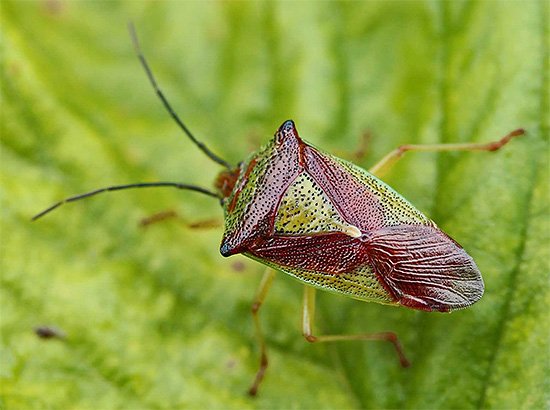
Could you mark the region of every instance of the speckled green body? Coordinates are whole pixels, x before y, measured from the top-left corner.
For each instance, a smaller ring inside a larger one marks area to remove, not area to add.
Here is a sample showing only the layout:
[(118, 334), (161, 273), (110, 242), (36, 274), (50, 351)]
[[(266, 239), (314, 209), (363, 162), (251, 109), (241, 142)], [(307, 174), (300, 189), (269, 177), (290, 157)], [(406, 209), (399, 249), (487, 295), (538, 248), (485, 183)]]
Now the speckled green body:
[(236, 182), (229, 196), (224, 199), (225, 229), (220, 252), (225, 256), (241, 253), (318, 288), (336, 292), (358, 299), (389, 304), (400, 304), (417, 309), (446, 311), (467, 306), (482, 296), (483, 284), (477, 266), (458, 244), (438, 229), (435, 224), (389, 186), (364, 170), (348, 162), (316, 149), (299, 138), (293, 123), (287, 120), (281, 127), (272, 140), (258, 152), (253, 154), (240, 165)]

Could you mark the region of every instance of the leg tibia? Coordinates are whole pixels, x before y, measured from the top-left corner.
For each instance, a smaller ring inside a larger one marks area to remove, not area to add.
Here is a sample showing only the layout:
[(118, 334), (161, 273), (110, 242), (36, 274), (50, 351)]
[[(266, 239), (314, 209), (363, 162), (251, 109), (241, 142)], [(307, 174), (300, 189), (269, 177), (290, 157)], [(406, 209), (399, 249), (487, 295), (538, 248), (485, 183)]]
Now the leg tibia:
[(253, 317), (254, 324), (257, 340), (260, 347), (260, 361), (259, 368), (252, 384), (248, 391), (249, 395), (254, 396), (256, 395), (260, 384), (264, 377), (268, 364), (267, 351), (265, 341), (261, 327), (259, 317), (259, 310), (263, 303), (271, 286), (275, 273), (274, 269), (268, 268), (264, 274), (257, 292), (251, 309)]
[(386, 341), (392, 343), (398, 356), (400, 363), (403, 367), (408, 367), (410, 364), (404, 353), (400, 342), (396, 334), (392, 332), (384, 332), (349, 335), (327, 335), (317, 336), (313, 335), (313, 330), (312, 326), (315, 312), (315, 289), (307, 285), (304, 290), (302, 322), (302, 332), (305, 340), (312, 343), (323, 342), (346, 341), (357, 340), (364, 341), (377, 340)]
[(446, 144), (435, 144), (417, 145), (415, 144), (403, 145), (390, 152), (377, 163), (369, 169), (370, 173), (377, 176), (381, 176), (402, 157), (405, 153), (410, 151), (425, 152), (463, 151), (496, 151), (505, 145), (515, 137), (523, 135), (526, 132), (522, 129), (517, 129), (507, 134), (499, 140), (487, 143), (468, 143)]

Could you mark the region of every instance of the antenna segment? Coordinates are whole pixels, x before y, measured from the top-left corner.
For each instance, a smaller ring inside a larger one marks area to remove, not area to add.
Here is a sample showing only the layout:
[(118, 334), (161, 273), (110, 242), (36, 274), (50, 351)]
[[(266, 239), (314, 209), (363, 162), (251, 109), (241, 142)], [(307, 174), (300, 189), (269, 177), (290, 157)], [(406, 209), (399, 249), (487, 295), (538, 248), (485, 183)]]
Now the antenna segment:
[(203, 143), (197, 140), (173, 109), (162, 91), (158, 85), (154, 76), (141, 49), (133, 23), (129, 22), (128, 27), (136, 53), (146, 73), (148, 78), (156, 93), (162, 102), (169, 114), (184, 132), (198, 148), (214, 161), (228, 169), (233, 168), (230, 164), (215, 154)]

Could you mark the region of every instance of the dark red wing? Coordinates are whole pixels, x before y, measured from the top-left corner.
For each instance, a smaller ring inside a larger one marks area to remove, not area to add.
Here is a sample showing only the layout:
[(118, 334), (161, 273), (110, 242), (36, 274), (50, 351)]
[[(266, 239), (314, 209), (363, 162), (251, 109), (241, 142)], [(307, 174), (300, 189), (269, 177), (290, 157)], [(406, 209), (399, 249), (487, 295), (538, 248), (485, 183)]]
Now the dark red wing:
[(484, 288), (480, 272), (472, 258), (452, 239), (435, 227), (420, 225), (400, 225), (380, 229), (374, 232), (367, 245), (370, 264), (388, 292), (392, 294), (400, 304), (416, 309), (446, 311), (467, 307), (481, 298)]
[(330, 158), (320, 154), (315, 148), (305, 145), (304, 150), (305, 164), (304, 166), (306, 171), (322, 188), (345, 221), (355, 226), (365, 233), (379, 228), (384, 225), (384, 211), (380, 202), (372, 192), (370, 188), (355, 178), (340, 165)]
[(259, 258), (275, 262), (279, 265), (289, 267), (324, 273), (335, 273), (350, 272), (358, 266), (365, 264), (367, 259), (366, 250), (362, 242), (345, 234), (338, 232), (306, 236), (275, 236), (268, 238), (252, 247), (249, 252)]

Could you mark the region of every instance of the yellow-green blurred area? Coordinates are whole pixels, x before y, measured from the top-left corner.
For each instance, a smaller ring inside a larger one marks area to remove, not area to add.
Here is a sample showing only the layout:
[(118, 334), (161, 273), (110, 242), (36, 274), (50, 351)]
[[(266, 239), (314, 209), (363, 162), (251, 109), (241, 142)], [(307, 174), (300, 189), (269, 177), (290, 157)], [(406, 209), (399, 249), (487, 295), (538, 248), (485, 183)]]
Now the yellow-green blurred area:
[[(1, 1), (1, 167), (0, 407), (8, 409), (339, 408), (544, 408), (549, 401), (549, 217), (548, 213), (549, 5), (547, 1), (214, 2), (7, 0)], [(245, 395), (259, 364), (250, 307), (264, 267), (242, 257), (221, 258), (218, 249), (223, 228), (191, 229), (189, 223), (223, 219), (218, 201), (192, 192), (156, 189), (111, 193), (67, 205), (31, 224), (31, 216), (63, 197), (109, 185), (164, 180), (210, 187), (221, 168), (195, 148), (164, 111), (136, 57), (126, 26), (133, 21), (145, 54), (172, 105), (196, 136), (227, 161), (235, 164), (266, 141), (284, 120), (293, 118), (303, 139), (366, 168), (401, 143), (492, 141), (521, 126), (528, 132), (497, 153), (408, 154), (384, 179), (460, 243), (475, 259), (485, 279), (486, 296), (471, 308), (450, 314), (428, 313), (364, 303), (326, 293), (319, 294), (316, 333), (344, 334), (391, 330), (397, 332), (413, 366), (401, 369), (390, 344), (353, 342), (308, 345), (300, 335), (301, 284), (279, 273), (261, 314), (271, 363), (257, 399)], [(139, 220), (163, 211), (173, 211), (179, 216), (142, 229)], [(66, 334), (64, 340), (38, 338), (34, 327), (55, 326)], [(363, 157), (354, 156), (366, 132), (370, 135)]]

